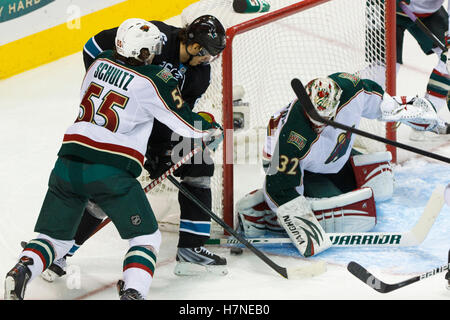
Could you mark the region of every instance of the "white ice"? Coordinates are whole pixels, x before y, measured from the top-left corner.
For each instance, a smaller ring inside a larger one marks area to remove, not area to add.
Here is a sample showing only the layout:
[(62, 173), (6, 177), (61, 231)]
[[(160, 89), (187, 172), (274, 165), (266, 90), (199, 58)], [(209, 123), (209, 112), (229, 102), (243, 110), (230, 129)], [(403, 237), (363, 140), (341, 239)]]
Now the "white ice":
[[(177, 277), (173, 273), (178, 233), (163, 232), (163, 242), (150, 292), (147, 298), (152, 300), (191, 299), (197, 300), (260, 299), (283, 300), (348, 299), (363, 300), (402, 299), (450, 300), (450, 291), (446, 290), (443, 273), (385, 295), (374, 291), (347, 272), (346, 265), (351, 259), (359, 262), (386, 282), (398, 282), (445, 264), (450, 246), (450, 208), (445, 205), (425, 241), (418, 247), (398, 249), (361, 249), (349, 248), (331, 249), (314, 259), (327, 262), (327, 272), (317, 277), (295, 280), (285, 280), (247, 250), (240, 256), (232, 256), (227, 248), (210, 248), (228, 259), (228, 276)], [(0, 82), (1, 112), (0, 138), (2, 151), (0, 159), (0, 210), (1, 214), (0, 235), (0, 275), (4, 276), (16, 262), (21, 249), (20, 242), (35, 237), (33, 228), (47, 189), (47, 182), (66, 128), (73, 122), (78, 111), (80, 87), (84, 69), (80, 52)], [(51, 284), (37, 277), (28, 287), (25, 299), (108, 299), (118, 299), (114, 284), (121, 278), (122, 260), (129, 244), (120, 238), (111, 223), (86, 243), (69, 262), (68, 275)], [(405, 231), (412, 227), (436, 185), (450, 183), (450, 170), (447, 164), (401, 152), (399, 165), (395, 168), (396, 188), (394, 199), (377, 205), (380, 214), (377, 231)], [(436, 62), (436, 56), (425, 57), (412, 39), (406, 34), (405, 64), (398, 74), (397, 93), (406, 95), (423, 93), (430, 72)], [(287, 267), (306, 266), (310, 262), (296, 254), (295, 249), (284, 248), (267, 251), (270, 258), (280, 265)], [(450, 157), (450, 139), (442, 139), (414, 145)], [(249, 175), (241, 176), (247, 178), (239, 183), (240, 192), (246, 192), (259, 183)], [(449, 121), (449, 111), (443, 110), (440, 114)], [(412, 143), (405, 138), (401, 138), (406, 143)], [(248, 173), (244, 167), (242, 174)], [(3, 285), (0, 293), (3, 297)]]

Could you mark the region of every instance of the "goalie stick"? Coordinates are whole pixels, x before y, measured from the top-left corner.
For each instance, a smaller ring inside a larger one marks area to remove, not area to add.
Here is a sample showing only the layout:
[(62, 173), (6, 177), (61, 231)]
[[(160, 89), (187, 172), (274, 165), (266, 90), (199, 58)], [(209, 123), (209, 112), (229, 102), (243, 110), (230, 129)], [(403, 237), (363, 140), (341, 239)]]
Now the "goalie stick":
[(415, 153), (431, 158), (448, 163), (450, 163), (450, 158), (449, 158), (436, 154), (394, 141), (385, 138), (351, 127), (345, 125), (334, 121), (326, 119), (322, 117), (318, 114), (311, 101), (303, 85), (299, 79), (294, 78), (291, 82), (291, 85), (296, 95), (301, 103), (303, 107), (310, 117), (317, 121), (321, 122), (339, 129), (351, 132), (358, 135), (387, 144)]
[[(414, 226), (408, 231), (403, 233), (395, 232), (372, 232), (350, 233), (327, 233), (332, 243), (332, 247), (395, 247), (416, 246), (420, 244), (424, 241), (441, 210), (444, 204), (444, 186), (437, 186), (430, 197), (421, 216)], [(291, 243), (290, 238), (247, 238), (246, 241), (255, 244), (274, 244)], [(221, 238), (219, 239), (209, 239), (206, 244), (214, 245), (235, 244), (240, 242), (233, 238)]]
[(347, 269), (349, 272), (375, 290), (381, 293), (388, 293), (403, 287), (411, 284), (428, 278), (437, 274), (445, 271), (450, 269), (450, 262), (445, 265), (438, 267), (414, 277), (408, 279), (397, 283), (389, 284), (382, 281), (377, 278), (358, 263), (352, 261), (348, 264)]
[(287, 279), (298, 277), (318, 275), (326, 271), (325, 263), (322, 261), (314, 262), (310, 262), (310, 264), (304, 267), (288, 268), (283, 267), (277, 264), (238, 233), (215, 214), (204, 204), (200, 201), (179, 182), (172, 176), (168, 176), (168, 180), (174, 184), (185, 196), (193, 202), (224, 229), (224, 230), (235, 237), (235, 239), (245, 246), (258, 257), (274, 270), (282, 276)]

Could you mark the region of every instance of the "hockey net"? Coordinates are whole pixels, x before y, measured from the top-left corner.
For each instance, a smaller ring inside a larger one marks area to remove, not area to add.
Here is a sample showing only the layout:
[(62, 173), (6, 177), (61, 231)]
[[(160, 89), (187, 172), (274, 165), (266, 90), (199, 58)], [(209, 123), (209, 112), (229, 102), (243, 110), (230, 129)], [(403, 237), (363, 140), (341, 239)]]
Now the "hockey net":
[[(390, 19), (386, 12), (386, 5), (391, 0), (305, 0), (300, 2), (291, 0), (269, 0), (271, 7), (269, 13), (244, 14), (234, 13), (232, 6), (233, 0), (201, 0), (186, 8), (181, 15), (183, 25), (188, 24), (200, 15), (211, 14), (217, 17), (227, 30), (227, 48), (212, 64), (212, 75), (210, 87), (197, 104), (196, 111), (207, 111), (212, 113), (218, 122), (223, 124), (226, 133), (223, 145), (215, 154), (215, 174), (212, 182), (213, 212), (222, 217), (230, 226), (235, 224), (233, 212), (234, 204), (242, 194), (235, 193), (240, 182), (235, 171), (240, 164), (260, 166), (266, 127), (270, 116), (295, 98), (289, 82), (294, 78), (299, 78), (304, 84), (314, 78), (341, 71), (359, 73), (362, 77), (375, 80), (386, 89), (386, 79), (392, 83), (395, 75), (386, 64), (392, 37), (387, 37)], [(175, 191), (168, 181), (151, 192), (150, 199), (161, 225), (176, 228), (179, 220), (179, 209)], [(385, 124), (374, 120), (363, 120), (360, 129), (391, 139)], [(386, 145), (357, 136), (356, 147), (367, 152), (386, 150)], [(212, 231), (222, 232), (213, 226)]]

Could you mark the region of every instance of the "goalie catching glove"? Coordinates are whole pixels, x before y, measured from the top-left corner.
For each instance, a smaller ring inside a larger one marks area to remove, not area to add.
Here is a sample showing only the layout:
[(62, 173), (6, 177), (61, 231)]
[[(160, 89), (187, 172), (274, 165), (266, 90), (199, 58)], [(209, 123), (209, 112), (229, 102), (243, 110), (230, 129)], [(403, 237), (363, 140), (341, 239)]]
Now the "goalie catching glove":
[(447, 126), (445, 122), (438, 118), (436, 110), (431, 102), (426, 98), (415, 96), (391, 96), (385, 93), (380, 107), (382, 112), (382, 115), (379, 120), (391, 122), (401, 122), (419, 131), (430, 131), (439, 134), (447, 130)]

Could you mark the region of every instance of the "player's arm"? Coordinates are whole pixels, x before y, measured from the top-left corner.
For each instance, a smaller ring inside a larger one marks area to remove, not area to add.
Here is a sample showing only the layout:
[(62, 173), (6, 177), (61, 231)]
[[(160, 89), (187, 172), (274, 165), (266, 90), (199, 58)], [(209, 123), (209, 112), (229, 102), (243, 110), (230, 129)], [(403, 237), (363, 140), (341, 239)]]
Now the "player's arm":
[(87, 41), (83, 48), (83, 58), (86, 71), (98, 55), (102, 52), (106, 50), (110, 50), (114, 49), (115, 45), (115, 39), (118, 27), (106, 30), (104, 30), (92, 37)]
[(307, 155), (312, 143), (316, 140), (317, 136), (312, 129), (306, 130), (304, 128), (310, 128), (308, 121), (302, 112), (299, 102), (293, 105), (286, 121), (281, 130), (276, 143), (275, 149), (272, 155), (270, 165), (267, 172), (264, 184), (264, 190), (266, 199), (273, 211), (277, 211), (277, 208), (302, 194), (303, 192), (301, 160)]
[[(148, 108), (148, 112), (175, 132), (182, 136), (193, 138), (201, 138), (210, 133), (210, 129), (214, 129), (213, 125), (204, 119), (203, 117), (192, 111), (182, 98), (178, 87), (178, 83), (174, 78), (170, 78), (170, 72), (162, 68), (162, 72), (167, 72), (168, 81), (156, 79), (152, 82), (152, 87), (141, 92), (142, 96), (141, 100), (144, 105), (153, 106)], [(159, 76), (166, 77), (161, 75)]]
[(190, 107), (192, 109), (194, 108), (196, 103), (202, 96), (208, 88), (210, 84), (211, 76), (211, 69), (210, 65), (202, 65), (197, 67), (189, 68), (187, 72), (186, 72), (184, 84), (181, 90), (182, 96), (184, 100)]

